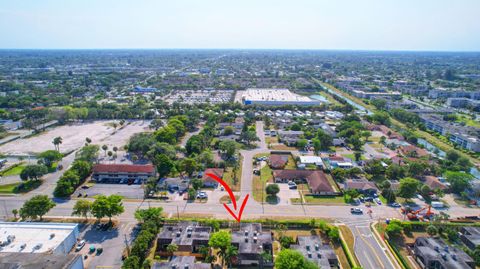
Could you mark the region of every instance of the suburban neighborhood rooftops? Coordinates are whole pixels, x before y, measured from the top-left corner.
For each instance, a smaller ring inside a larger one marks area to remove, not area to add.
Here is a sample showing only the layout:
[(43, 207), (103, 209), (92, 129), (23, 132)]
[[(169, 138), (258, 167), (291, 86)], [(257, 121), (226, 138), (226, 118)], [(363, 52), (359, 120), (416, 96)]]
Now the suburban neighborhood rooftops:
[(170, 269), (174, 268), (179, 269), (209, 269), (211, 268), (211, 264), (205, 263), (196, 263), (196, 258), (193, 256), (173, 256), (170, 261), (166, 262), (157, 262), (153, 265), (152, 269)]
[(151, 164), (144, 165), (126, 164), (96, 164), (93, 168), (93, 172), (96, 173), (154, 173), (155, 169), (155, 167)]
[(438, 264), (438, 268), (455, 269), (475, 268), (475, 264), (472, 258), (463, 251), (457, 248), (447, 245), (442, 239), (438, 238), (422, 237), (418, 237), (415, 242), (415, 255), (421, 259), (419, 260), (423, 263), (430, 264), (434, 262)]
[(238, 244), (238, 254), (260, 254), (264, 252), (264, 245), (272, 245), (273, 239), (270, 232), (262, 232), (262, 225), (258, 223), (241, 223), (239, 230), (232, 232), (232, 244)]
[(291, 246), (291, 248), (296, 250), (300, 252), (304, 257), (320, 266), (320, 268), (331, 268), (330, 263), (338, 264), (338, 260), (336, 255), (333, 249), (328, 245), (323, 245), (322, 241), (318, 235), (313, 235), (309, 236), (297, 236), (297, 244)]
[(192, 245), (193, 240), (203, 240), (208, 241), (210, 236), (211, 231), (211, 227), (202, 226), (196, 222), (180, 222), (176, 224), (169, 224), (164, 226), (162, 231), (158, 236), (159, 239), (165, 239), (170, 240), (171, 238), (171, 243), (174, 243), (179, 246), (188, 245)]

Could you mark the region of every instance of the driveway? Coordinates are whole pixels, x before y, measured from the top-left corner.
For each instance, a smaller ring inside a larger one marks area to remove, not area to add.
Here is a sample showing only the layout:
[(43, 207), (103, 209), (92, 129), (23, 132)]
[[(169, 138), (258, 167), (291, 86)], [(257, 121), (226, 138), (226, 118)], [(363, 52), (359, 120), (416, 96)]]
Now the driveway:
[(277, 195), (278, 199), (278, 204), (281, 205), (290, 205), (291, 203), (291, 199), (294, 198), (301, 198), (297, 189), (289, 189), (289, 188), (288, 184), (284, 183), (279, 183), (280, 191)]

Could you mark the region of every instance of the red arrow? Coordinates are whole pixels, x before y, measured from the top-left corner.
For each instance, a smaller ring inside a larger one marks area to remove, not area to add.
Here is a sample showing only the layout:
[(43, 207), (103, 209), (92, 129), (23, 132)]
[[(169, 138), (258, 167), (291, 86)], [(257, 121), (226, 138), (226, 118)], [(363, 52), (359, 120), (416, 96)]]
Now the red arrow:
[(249, 194), (247, 194), (242, 204), (237, 218), (236, 214), (225, 204), (223, 204), (226, 209), (231, 215), (233, 217), (239, 222), (241, 221), (241, 216), (242, 218), (243, 211), (245, 207), (249, 197)]
[(225, 189), (228, 193), (233, 204), (235, 210), (237, 210), (236, 200), (234, 195), (232, 191), (228, 185), (220, 178), (214, 174), (210, 173), (205, 174), (210, 177), (220, 183)]
[[(234, 208), (234, 210), (238, 210), (237, 209), (236, 199), (231, 189), (224, 181), (214, 174), (210, 173), (205, 174), (221, 184), (225, 189), (228, 193), (233, 204)], [(225, 208), (236, 221), (240, 223), (243, 212), (243, 211), (247, 203), (249, 196), (249, 194), (247, 194), (241, 205), (238, 217), (225, 203), (223, 204)]]

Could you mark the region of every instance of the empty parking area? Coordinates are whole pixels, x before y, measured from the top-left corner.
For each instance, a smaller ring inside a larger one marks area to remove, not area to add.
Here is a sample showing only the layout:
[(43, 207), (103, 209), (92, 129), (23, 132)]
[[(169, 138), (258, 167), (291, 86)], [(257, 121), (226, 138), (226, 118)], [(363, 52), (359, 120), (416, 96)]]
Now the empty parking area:
[(92, 139), (92, 143), (101, 145), (105, 144), (119, 147), (123, 146), (134, 133), (142, 132), (148, 129), (148, 121), (134, 121), (122, 128), (117, 130), (111, 125), (112, 121), (96, 121), (94, 122), (69, 124), (52, 128), (40, 134), (25, 138), (16, 140), (0, 146), (0, 152), (9, 155), (15, 155), (34, 154), (49, 150), (54, 149), (52, 142), (55, 137), (62, 137), (62, 143), (60, 147), (61, 152), (68, 152), (77, 149), (85, 144), (86, 137)]

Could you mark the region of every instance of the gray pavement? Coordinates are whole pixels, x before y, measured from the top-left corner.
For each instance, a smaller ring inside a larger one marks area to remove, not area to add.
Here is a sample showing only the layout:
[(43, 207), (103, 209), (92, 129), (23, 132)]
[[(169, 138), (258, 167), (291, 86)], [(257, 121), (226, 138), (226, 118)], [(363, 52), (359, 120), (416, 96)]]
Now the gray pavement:
[(396, 268), (392, 263), (386, 253), (386, 251), (379, 243), (375, 238), (374, 234), (370, 228), (370, 220), (361, 220), (359, 221), (352, 221), (346, 223), (352, 232), (354, 236), (355, 241), (354, 250), (357, 257), (360, 263), (363, 268), (371, 268), (392, 269)]

